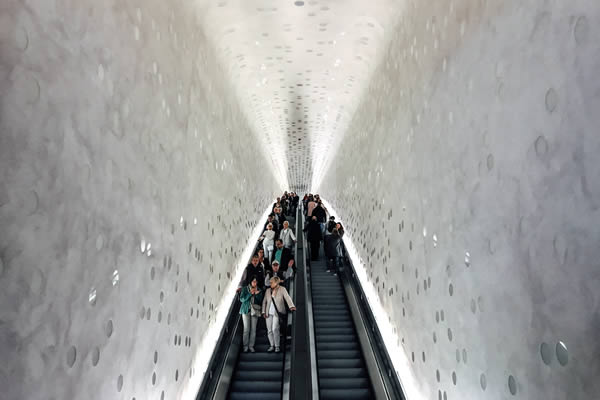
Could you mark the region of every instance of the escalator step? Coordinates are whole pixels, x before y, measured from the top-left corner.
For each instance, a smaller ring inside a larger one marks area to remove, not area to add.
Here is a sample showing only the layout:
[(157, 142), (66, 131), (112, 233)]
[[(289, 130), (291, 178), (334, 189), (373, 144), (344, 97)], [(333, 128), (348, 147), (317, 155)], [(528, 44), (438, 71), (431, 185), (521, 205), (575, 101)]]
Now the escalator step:
[(320, 399), (325, 400), (363, 400), (361, 399), (369, 400), (373, 398), (369, 389), (353, 389), (349, 390), (345, 389), (325, 389), (319, 391), (320, 395)]
[(364, 368), (364, 363), (363, 365), (362, 359), (338, 359), (340, 360), (332, 359), (318, 359), (318, 369), (328, 369), (333, 368), (337, 369), (354, 368)]
[(320, 368), (318, 374), (320, 379), (335, 378), (362, 378), (367, 377), (367, 371), (362, 368)]
[(229, 397), (230, 400), (281, 400), (281, 393), (275, 393), (253, 392), (255, 393), (249, 392), (230, 392)]
[(316, 337), (316, 341), (317, 343), (340, 342), (357, 342), (357, 338), (356, 335), (352, 334), (347, 335), (337, 334), (328, 334), (324, 335), (317, 335)]
[(263, 381), (259, 382), (251, 381), (237, 381), (233, 380), (231, 386), (231, 391), (234, 392), (247, 392), (245, 393), (257, 392), (259, 391), (265, 393), (276, 393), (280, 395), (282, 387), (282, 381)]
[(359, 378), (346, 378), (337, 377), (333, 378), (319, 378), (319, 388), (322, 389), (369, 389), (369, 379), (365, 377)]
[(283, 373), (281, 370), (272, 371), (268, 370), (238, 370), (234, 376), (234, 381), (279, 381), (280, 383)]
[(359, 346), (358, 342), (354, 341), (337, 341), (333, 342), (317, 342), (317, 351), (338, 350), (352, 350), (359, 351)]
[(237, 366), (237, 370), (244, 371), (253, 371), (257, 370), (264, 371), (280, 371), (282, 368), (282, 361), (264, 361), (248, 360), (246, 361), (239, 361)]
[(321, 351), (317, 351), (317, 357), (319, 360), (324, 359), (360, 359), (361, 355), (360, 350), (325, 350)]
[(332, 321), (330, 320), (326, 321), (322, 320), (315, 321), (315, 325), (316, 329), (327, 328), (335, 328), (339, 329), (346, 328), (353, 328), (354, 326), (353, 322), (350, 320), (346, 318), (346, 319), (340, 321), (340, 320), (335, 321), (337, 320)]
[(329, 328), (317, 328), (315, 329), (316, 335), (320, 335), (335, 334), (349, 335), (354, 333), (354, 328), (331, 328), (327, 327)]
[(254, 362), (261, 361), (283, 361), (283, 353), (278, 353), (270, 352), (272, 353), (262, 352), (257, 352), (255, 353), (241, 353), (239, 360), (242, 361), (250, 361)]

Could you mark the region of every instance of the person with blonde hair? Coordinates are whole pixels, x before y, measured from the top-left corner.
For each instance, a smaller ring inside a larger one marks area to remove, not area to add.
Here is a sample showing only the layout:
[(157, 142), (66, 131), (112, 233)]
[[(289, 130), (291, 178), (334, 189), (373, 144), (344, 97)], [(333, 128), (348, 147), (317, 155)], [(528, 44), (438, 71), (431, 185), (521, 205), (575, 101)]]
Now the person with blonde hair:
[(280, 277), (272, 277), (270, 281), (270, 287), (266, 290), (263, 301), (262, 306), (263, 317), (266, 318), (266, 323), (268, 334), (268, 338), (270, 345), (267, 351), (270, 352), (280, 352), (280, 318), (284, 318), (287, 313), (285, 306), (287, 304), (291, 311), (295, 311), (296, 309), (294, 304), (285, 287), (279, 285), (280, 281)]

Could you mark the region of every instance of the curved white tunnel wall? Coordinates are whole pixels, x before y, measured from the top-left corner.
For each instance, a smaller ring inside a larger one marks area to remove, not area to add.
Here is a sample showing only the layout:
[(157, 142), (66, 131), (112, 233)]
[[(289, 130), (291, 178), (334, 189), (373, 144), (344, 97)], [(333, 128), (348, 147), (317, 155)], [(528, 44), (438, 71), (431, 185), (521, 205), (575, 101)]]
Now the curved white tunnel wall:
[(132, 1), (39, 1), (25, 2), (9, 0), (0, 4), (0, 228), (0, 397), (7, 400), (68, 399), (174, 399), (198, 389), (186, 387), (202, 373), (192, 369), (198, 359), (211, 356), (197, 353), (202, 338), (217, 313), (216, 309), (247, 244), (250, 233), (279, 189), (259, 148), (197, 22), (194, 2)]
[(600, 183), (599, 88), (600, 53), (598, 47), (600, 8), (590, 1), (449, 1), (411, 2), (394, 33), (387, 58), (377, 70), (342, 145), (319, 190), (344, 219), (408, 359), (418, 386), (410, 391), (428, 399), (595, 399), (600, 391), (599, 309), (600, 295), (599, 205)]

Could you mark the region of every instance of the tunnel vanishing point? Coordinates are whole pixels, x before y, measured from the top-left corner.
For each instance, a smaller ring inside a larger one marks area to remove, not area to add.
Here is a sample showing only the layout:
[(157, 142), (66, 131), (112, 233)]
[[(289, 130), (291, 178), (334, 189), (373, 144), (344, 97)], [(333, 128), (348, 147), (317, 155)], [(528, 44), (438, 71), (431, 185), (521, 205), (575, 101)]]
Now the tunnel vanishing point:
[[(600, 38), (600, 3), (592, 0), (145, 0), (2, 0), (0, 8), (0, 400), (195, 399), (209, 369), (238, 282), (274, 201), (286, 191), (320, 194), (329, 212), (345, 225), (343, 241), (392, 363), (407, 400), (510, 399), (535, 400), (600, 400)], [(310, 268), (299, 264), (297, 269), (306, 275)]]

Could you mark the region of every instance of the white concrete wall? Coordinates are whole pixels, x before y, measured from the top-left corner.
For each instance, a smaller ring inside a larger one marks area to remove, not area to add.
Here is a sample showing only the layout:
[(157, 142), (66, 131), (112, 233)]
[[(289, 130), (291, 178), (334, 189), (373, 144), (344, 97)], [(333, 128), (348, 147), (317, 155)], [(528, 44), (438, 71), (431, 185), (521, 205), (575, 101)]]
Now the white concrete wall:
[[(600, 5), (594, 1), (496, 0), (408, 1), (402, 19), (392, 35), (389, 54), (377, 71), (328, 174), (318, 190), (340, 214), (385, 308), (410, 366), (406, 377), (410, 399), (597, 399), (600, 392), (600, 247), (600, 164), (597, 157), (600, 152), (600, 79)], [(559, 342), (565, 343), (568, 354), (565, 360)]]
[(258, 218), (279, 191), (243, 115), (204, 36), (194, 2), (177, 0), (173, 1), (7, 0), (0, 4), (0, 350), (0, 384), (2, 400), (131, 399), (174, 399), (198, 389), (187, 385), (199, 377), (193, 363), (211, 354), (197, 354), (200, 344)]

